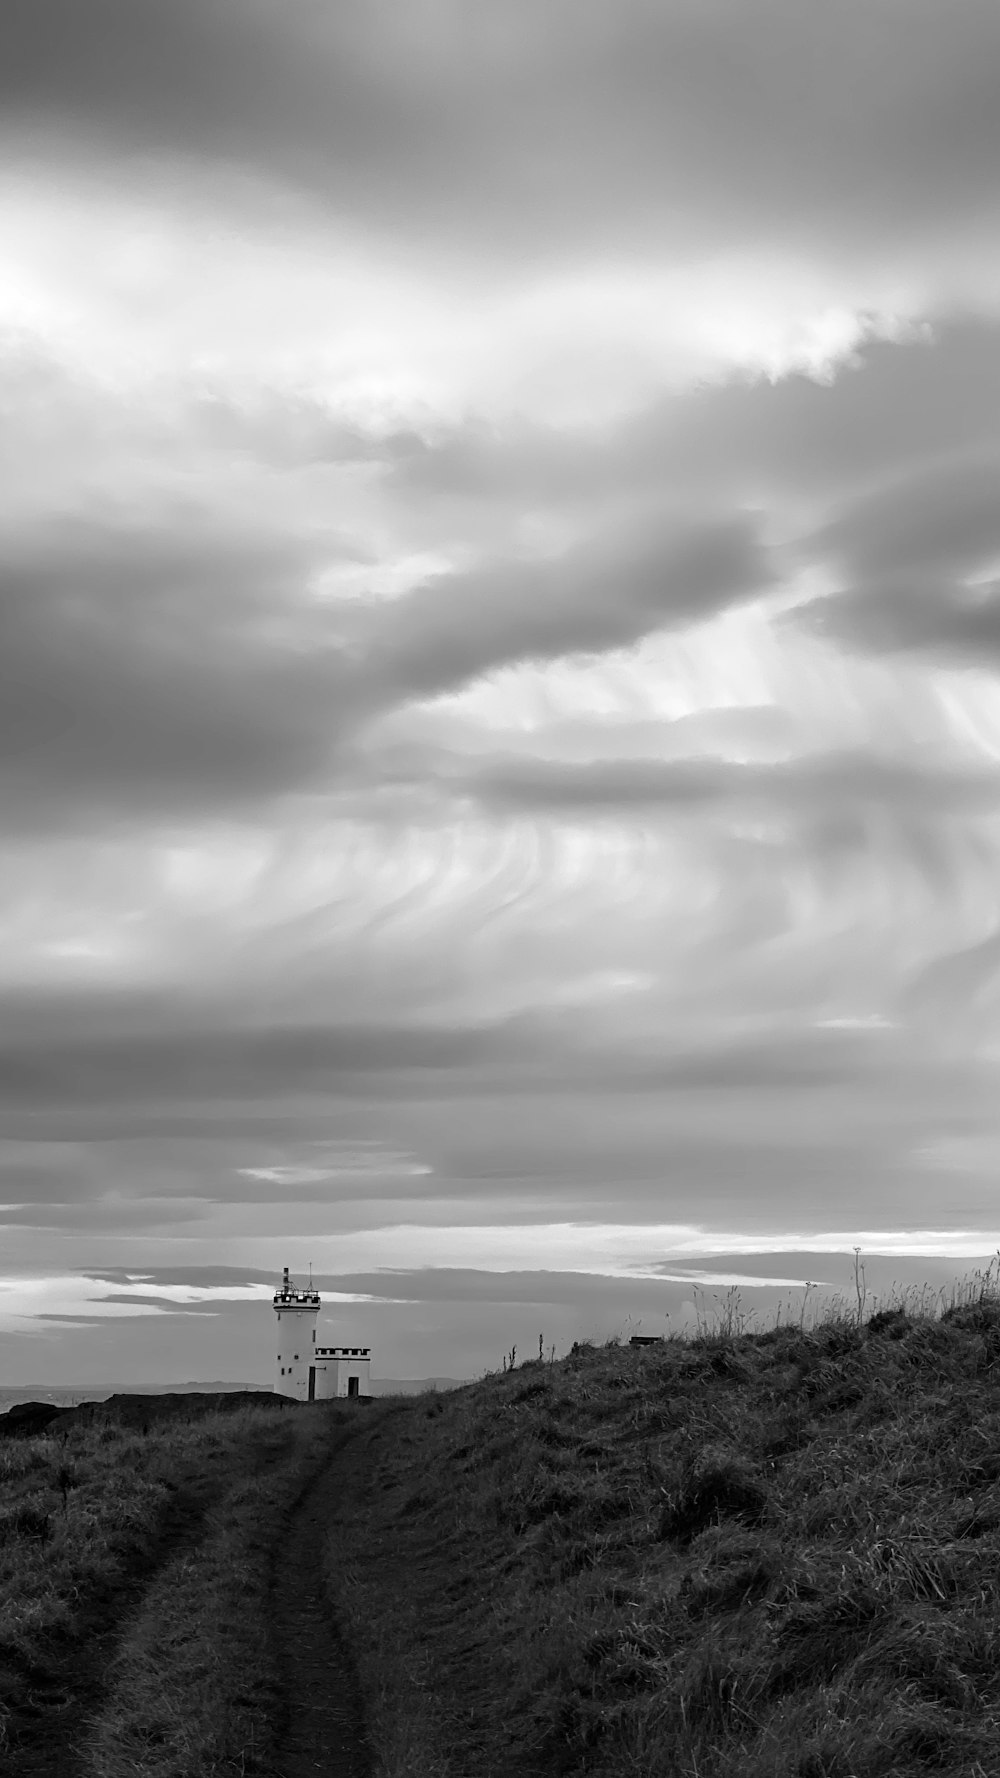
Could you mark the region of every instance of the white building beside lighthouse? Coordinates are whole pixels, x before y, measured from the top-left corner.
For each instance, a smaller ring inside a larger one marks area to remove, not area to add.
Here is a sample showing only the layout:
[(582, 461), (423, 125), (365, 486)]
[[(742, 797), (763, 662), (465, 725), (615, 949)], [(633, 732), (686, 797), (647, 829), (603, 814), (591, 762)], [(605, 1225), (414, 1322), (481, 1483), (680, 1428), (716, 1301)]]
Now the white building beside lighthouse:
[(277, 1325), (277, 1350), (274, 1392), (302, 1401), (367, 1396), (370, 1392), (370, 1348), (317, 1345), (316, 1324), (321, 1304), (319, 1292), (311, 1286), (298, 1290), (290, 1280), (289, 1269), (285, 1266), (281, 1285), (275, 1290), (273, 1304)]

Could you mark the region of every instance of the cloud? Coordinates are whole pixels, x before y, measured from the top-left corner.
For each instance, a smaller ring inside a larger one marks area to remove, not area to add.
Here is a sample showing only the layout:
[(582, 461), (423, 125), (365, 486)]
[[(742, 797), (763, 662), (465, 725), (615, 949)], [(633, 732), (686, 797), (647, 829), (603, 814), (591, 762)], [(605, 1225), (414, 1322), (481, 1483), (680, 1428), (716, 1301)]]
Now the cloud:
[(703, 377), (650, 398), (601, 428), (546, 424), (520, 416), (440, 425), (387, 464), (394, 497), (521, 509), (525, 506), (589, 513), (596, 502), (664, 496), (746, 502), (765, 510), (828, 514), (832, 503), (928, 472), (933, 481), (954, 471), (961, 485), (964, 463), (982, 461), (995, 449), (995, 416), (1000, 394), (1000, 330), (994, 317), (950, 312), (908, 326), (862, 317), (860, 339), (822, 377), (791, 367), (784, 375), (767, 375), (760, 366)]
[(1000, 997), (1000, 930), (994, 930), (982, 942), (950, 949), (916, 972), (907, 983), (900, 1003), (911, 1018), (931, 1021), (937, 1026), (946, 1028), (958, 1022), (967, 1032), (977, 1012), (995, 1013)]
[(715, 808), (732, 821), (766, 815), (817, 821), (870, 807), (939, 819), (994, 812), (1000, 802), (1000, 779), (989, 769), (943, 770), (936, 762), (916, 763), (862, 750), (768, 764), (732, 762), (709, 757), (678, 759), (624, 758), (569, 761), (526, 755), (495, 758), (471, 770), (454, 761), (450, 768), (437, 761), (441, 782), (496, 809), (627, 818), (634, 811), (705, 815)]
[(286, 1186), (297, 1190), (304, 1186), (332, 1186), (345, 1181), (357, 1185), (362, 1182), (367, 1190), (371, 1188), (373, 1174), (385, 1182), (391, 1182), (392, 1191), (399, 1191), (399, 1181), (425, 1177), (432, 1169), (419, 1164), (395, 1165), (390, 1161), (384, 1167), (312, 1166), (290, 1163), (260, 1167), (246, 1167), (237, 1169), (238, 1177), (268, 1185)]
[[(543, 997), (507, 1018), (458, 1027), (350, 1025), (251, 1032), (230, 1023), (178, 1026), (163, 1020), (115, 1032), (105, 1005), (94, 1007), (106, 1025), (102, 1035), (62, 1034), (56, 1008), (50, 1028), (37, 1023), (31, 1038), (9, 1031), (0, 1047), (0, 1100), (13, 1112), (77, 1107), (121, 1108), (126, 1132), (130, 1107), (177, 1107), (183, 1120), (191, 1106), (204, 1103), (228, 1108), (219, 1129), (227, 1144), (206, 1176), (205, 1161), (177, 1135), (168, 1171), (144, 1158), (145, 1189), (173, 1221), (203, 1197), (271, 1202), (295, 1199), (333, 1201), (369, 1196), (368, 1169), (332, 1169), (321, 1182), (305, 1148), (302, 1161), (249, 1163), (239, 1133), (247, 1107), (340, 1106), (358, 1128), (371, 1120), (371, 1105), (407, 1105), (424, 1092), (468, 1123), (481, 1099), (540, 1099), (559, 1125), (568, 1097), (598, 1091), (606, 1105), (612, 1093), (672, 1095), (721, 1092), (738, 1095), (853, 1084), (901, 1069), (912, 1078), (915, 1059), (892, 1045), (893, 1025), (839, 1028), (751, 1022), (746, 1030), (691, 1026), (683, 996), (710, 987), (701, 968), (693, 983), (676, 982), (669, 1000), (658, 994), (647, 1007), (646, 993), (578, 1000)], [(103, 1202), (107, 1216), (126, 1215), (144, 1190), (130, 1181), (127, 1148), (114, 1163), (114, 1184), (107, 1188), (108, 1159), (95, 1150), (81, 1160), (49, 1149), (36, 1170), (50, 1169), (50, 1183), (39, 1182), (37, 1196), (63, 1205), (79, 1193)], [(413, 1166), (436, 1168), (432, 1150), (419, 1163), (388, 1158), (371, 1196), (419, 1197)], [(37, 1194), (17, 1154), (10, 1201)], [(423, 1196), (434, 1196), (434, 1181), (423, 1180)], [(53, 1125), (38, 1132), (52, 1140)]]
[(816, 635), (874, 653), (915, 652), (948, 664), (990, 664), (995, 659), (998, 637), (997, 582), (989, 577), (1000, 564), (1000, 523), (995, 506), (1000, 464), (995, 454), (979, 451), (944, 458), (850, 500), (810, 541), (809, 547), (843, 579), (842, 590), (803, 603), (787, 614), (787, 621)]
[(314, 394), (300, 389), (279, 389), (265, 386), (237, 392), (224, 387), (195, 389), (190, 395), (192, 425), (210, 447), (220, 451), (236, 451), (269, 466), (288, 470), (319, 464), (358, 466), (372, 464), (389, 469), (427, 451), (423, 438), (415, 431), (364, 431)]
[(162, 817), (244, 807), (303, 792), (350, 792), (365, 774), (351, 743), (365, 719), (396, 704), (449, 691), (504, 665), (626, 645), (655, 629), (697, 620), (772, 585), (774, 573), (750, 517), (740, 516), (687, 528), (641, 517), (626, 536), (612, 530), (552, 561), (497, 561), (476, 572), (444, 574), (394, 599), (348, 604), (311, 599), (310, 581), (339, 554), (339, 542), (250, 528), (248, 536), (199, 513), (124, 525), (92, 516), (0, 541), (0, 793), (10, 818), (28, 824), (145, 810)]
[(398, 695), (435, 695), (505, 665), (623, 647), (662, 627), (691, 624), (759, 594), (774, 584), (775, 572), (752, 515), (739, 514), (690, 526), (643, 512), (548, 561), (501, 562), (476, 571), (438, 576), (391, 606), (369, 656), (372, 675), (393, 685)]
[(226, 1283), (215, 1289), (189, 1285), (166, 1285), (151, 1294), (139, 1282), (110, 1291), (102, 1280), (84, 1275), (6, 1277), (0, 1281), (0, 1321), (8, 1331), (13, 1331), (24, 1318), (89, 1320), (93, 1316), (166, 1315), (226, 1301), (264, 1300), (267, 1294), (265, 1285)]
[(491, 1271), (459, 1266), (408, 1268), (388, 1267), (376, 1273), (358, 1275), (338, 1281), (371, 1291), (374, 1299), (383, 1291), (405, 1290), (410, 1302), (506, 1302), (511, 1303), (584, 1305), (593, 1302), (614, 1276), (617, 1281), (648, 1285), (650, 1277), (699, 1286), (724, 1283), (800, 1287), (804, 1280), (716, 1271), (697, 1267), (678, 1267), (667, 1264), (644, 1269), (646, 1275), (631, 1280), (621, 1273), (606, 1274), (583, 1271), (512, 1270)]
[(877, 582), (865, 588), (808, 602), (796, 610), (792, 621), (818, 636), (859, 651), (885, 655), (912, 653), (944, 665), (994, 670), (1000, 657), (1000, 582), (959, 587), (925, 581), (919, 572), (912, 579)]
[(434, 1168), (412, 1155), (392, 1150), (377, 1142), (366, 1144), (329, 1142), (308, 1144), (301, 1149), (302, 1158), (235, 1168), (238, 1183), (233, 1195), (273, 1196), (275, 1187), (280, 1188), (279, 1194), (300, 1199), (362, 1196), (366, 1201), (377, 1197), (391, 1198), (413, 1194), (424, 1196), (437, 1187), (428, 1184)]
[(0, 793), (10, 818), (26, 820), (56, 808), (65, 822), (101, 809), (179, 813), (267, 798), (326, 779), (343, 722), (344, 674), (340, 651), (304, 598), (304, 585), (317, 559), (307, 540), (227, 533), (205, 515), (178, 514), (175, 522), (103, 524), (95, 517), (47, 525), (40, 535), (3, 539), (0, 556)]
[(99, 0), (83, 16), (70, 0), (18, 1), (11, 14), (0, 97), (9, 130), (39, 123), (110, 155), (194, 156), (244, 165), (317, 193), (333, 213), (357, 214), (437, 248), (465, 231), (481, 250), (565, 252), (567, 244), (632, 252), (659, 228), (685, 251), (717, 247), (721, 235), (743, 247), (795, 236), (813, 254), (851, 242), (874, 254), (886, 239), (920, 242), (931, 226), (951, 233), (994, 212), (992, 68), (1000, 47), (1000, 28), (989, 0), (955, 0), (946, 17), (928, 0), (853, 0), (834, 15), (805, 14), (792, 0), (765, 0), (751, 11), (733, 1), (707, 10), (691, 1), (535, 5), (519, 0), (496, 19), (433, 0), (406, 9), (302, 3), (291, 15), (272, 0), (180, 0), (172, 7)]
[[(109, 1319), (151, 1316), (167, 1317), (216, 1315), (231, 1303), (253, 1303), (269, 1307), (274, 1283), (237, 1281), (233, 1278), (208, 1286), (186, 1278), (183, 1282), (160, 1281), (154, 1273), (138, 1280), (121, 1274), (115, 1281), (87, 1273), (42, 1277), (23, 1276), (0, 1279), (0, 1324), (7, 1333), (22, 1331), (24, 1322), (69, 1322), (83, 1327)], [(377, 1300), (377, 1294), (333, 1288), (325, 1293), (329, 1302), (356, 1303)]]
[[(991, 596), (947, 582), (996, 553), (993, 456), (981, 448), (956, 454), (965, 412), (970, 439), (987, 430), (1000, 364), (997, 330), (966, 320), (925, 339), (871, 342), (830, 388), (801, 377), (697, 390), (599, 434), (494, 428), (488, 481), (513, 508), (530, 496), (563, 511), (561, 549), (511, 551), (511, 525), (490, 528), (463, 494), (462, 466), (478, 435), (446, 431), (438, 446), (396, 434), (362, 434), (314, 397), (251, 395), (244, 404), (258, 456), (287, 451), (287, 431), (305, 426), (311, 458), (332, 427), (334, 458), (356, 452), (375, 467), (383, 516), (405, 511), (414, 473), (465, 497), (479, 565), (450, 567), (389, 598), (366, 590), (386, 570), (368, 545), (317, 519), (312, 491), (306, 527), (292, 510), (261, 519), (271, 481), (229, 489), (229, 460), (217, 437), (204, 460), (206, 491), (196, 505), (166, 498), (163, 486), (138, 484), (133, 498), (150, 511), (124, 520), (106, 494), (103, 508), (11, 528), (0, 544), (4, 654), (0, 789), (8, 819), (25, 828), (147, 814), (156, 819), (258, 808), (302, 793), (372, 803), (365, 726), (417, 701), (449, 695), (500, 670), (605, 654), (692, 626), (786, 588), (811, 564), (865, 583), (795, 607), (787, 622), (877, 650), (899, 646), (965, 657), (992, 646)], [(797, 504), (814, 507), (821, 493), (840, 496), (839, 510), (779, 550), (764, 537), (794, 528)], [(101, 465), (106, 394), (82, 400), (96, 431), (83, 448)], [(363, 597), (316, 596), (316, 586), (349, 569)], [(46, 402), (60, 413), (71, 398), (69, 381), (49, 367)], [(199, 396), (185, 412), (218, 411), (243, 425), (233, 399)], [(191, 437), (175, 415), (168, 432), (169, 454), (181, 463)], [(152, 435), (132, 451), (154, 473)], [(560, 467), (546, 478), (545, 453)]]
[(970, 570), (1000, 555), (1000, 519), (997, 514), (996, 490), (1000, 473), (1000, 455), (962, 452), (950, 461), (938, 462), (855, 499), (811, 541), (819, 553), (843, 563), (857, 575), (878, 577), (902, 570), (918, 569), (924, 573)]
[(532, 1046), (528, 1034), (509, 1026), (481, 1024), (462, 1027), (350, 1025), (289, 1029), (177, 1028), (168, 1010), (166, 1028), (153, 1026), (142, 1033), (71, 1038), (60, 1036), (57, 1026), (26, 1043), (11, 1033), (0, 1042), (0, 1097), (9, 1103), (32, 1104), (133, 1100), (250, 1098), (263, 1089), (271, 1095), (354, 1092), (362, 1080), (374, 1088), (379, 1080), (413, 1090), (423, 1077), (443, 1070), (459, 1078), (468, 1071), (528, 1062)]

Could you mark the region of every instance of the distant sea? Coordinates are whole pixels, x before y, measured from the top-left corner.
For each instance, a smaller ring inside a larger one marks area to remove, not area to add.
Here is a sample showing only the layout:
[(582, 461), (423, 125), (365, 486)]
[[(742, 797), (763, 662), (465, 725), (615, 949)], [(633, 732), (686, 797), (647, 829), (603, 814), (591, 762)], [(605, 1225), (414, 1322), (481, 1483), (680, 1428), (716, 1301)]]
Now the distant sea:
[[(27, 1384), (20, 1386), (0, 1386), (0, 1414), (20, 1402), (35, 1401), (71, 1407), (86, 1401), (103, 1401), (116, 1394), (203, 1393), (219, 1393), (235, 1391), (256, 1391), (272, 1393), (272, 1384), (254, 1382), (213, 1380), (209, 1381), (190, 1381), (171, 1384), (139, 1383), (84, 1384), (57, 1386), (48, 1384)], [(430, 1390), (460, 1387), (465, 1379), (437, 1377), (424, 1379), (373, 1379), (371, 1385), (373, 1395), (421, 1393)]]

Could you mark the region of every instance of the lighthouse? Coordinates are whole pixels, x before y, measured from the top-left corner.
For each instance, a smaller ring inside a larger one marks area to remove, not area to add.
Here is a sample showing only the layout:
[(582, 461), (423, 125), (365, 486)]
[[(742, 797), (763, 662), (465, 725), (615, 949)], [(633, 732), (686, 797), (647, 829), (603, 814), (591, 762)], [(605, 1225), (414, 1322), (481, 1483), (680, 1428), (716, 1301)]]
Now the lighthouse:
[(290, 1282), (289, 1269), (285, 1266), (281, 1285), (274, 1292), (273, 1305), (277, 1320), (277, 1365), (274, 1392), (300, 1400), (312, 1399), (314, 1394), (310, 1389), (310, 1376), (316, 1339), (316, 1324), (320, 1307), (320, 1293), (311, 1287), (300, 1291)]
[(273, 1307), (277, 1321), (277, 1350), (274, 1392), (301, 1401), (323, 1400), (344, 1397), (367, 1397), (370, 1392), (370, 1348), (343, 1346), (318, 1346), (316, 1340), (316, 1324), (320, 1307), (320, 1294), (310, 1283), (307, 1289), (298, 1289), (290, 1279), (289, 1268), (285, 1266), (281, 1284), (274, 1292)]

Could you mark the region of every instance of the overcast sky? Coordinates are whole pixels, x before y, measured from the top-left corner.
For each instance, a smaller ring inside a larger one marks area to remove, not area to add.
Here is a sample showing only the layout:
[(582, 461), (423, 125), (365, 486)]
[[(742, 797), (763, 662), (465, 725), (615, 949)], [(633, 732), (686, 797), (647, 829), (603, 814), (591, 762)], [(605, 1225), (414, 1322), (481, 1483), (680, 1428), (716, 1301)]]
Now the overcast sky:
[(5, 0), (0, 86), (0, 1383), (271, 1378), (270, 1284), (285, 1263), (322, 1280), (327, 1337), (371, 1343), (380, 1375), (475, 1374), (510, 1348), (687, 1325), (733, 1282), (763, 1325), (813, 1283), (853, 1301), (854, 1246), (864, 1249), (869, 1290), (966, 1277), (1000, 1247), (1000, 579), (1000, 10), (994, 0), (277, 0)]

